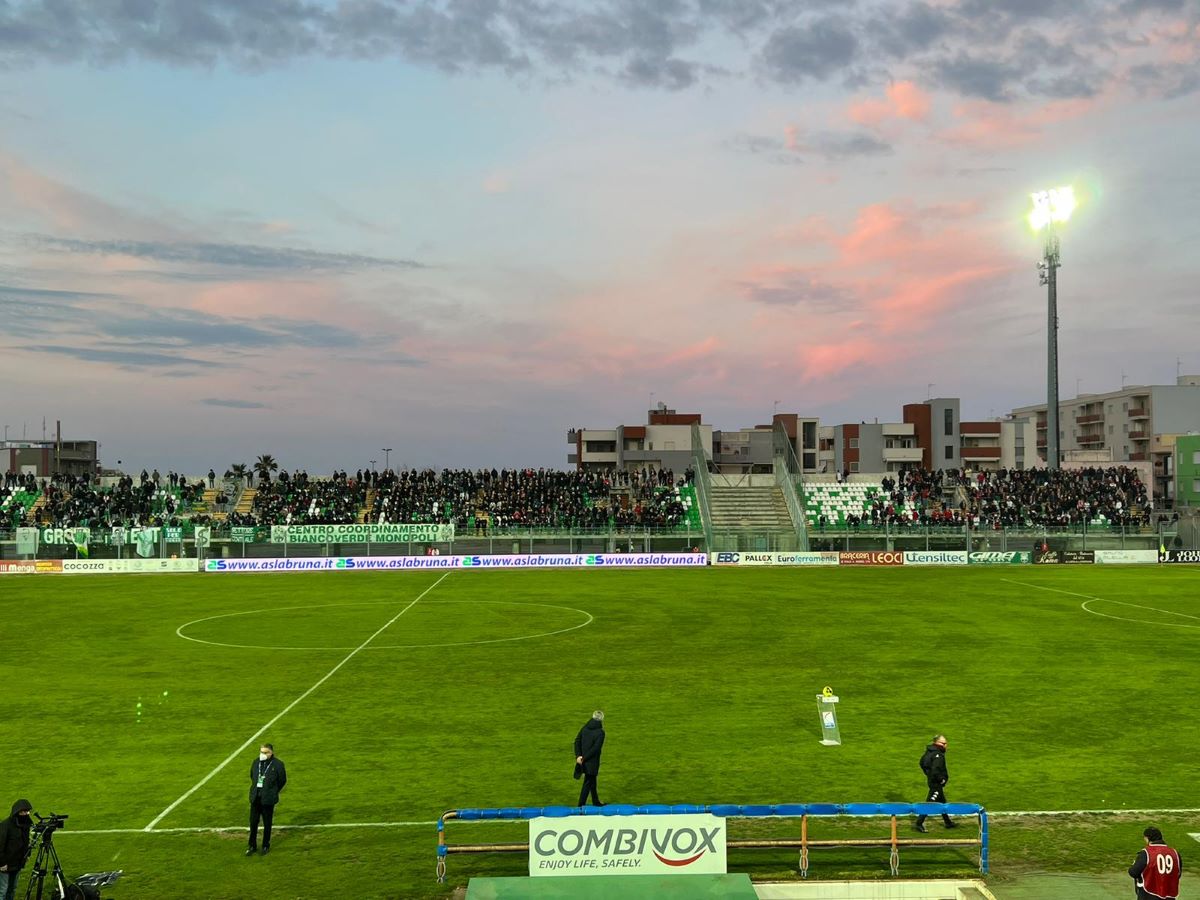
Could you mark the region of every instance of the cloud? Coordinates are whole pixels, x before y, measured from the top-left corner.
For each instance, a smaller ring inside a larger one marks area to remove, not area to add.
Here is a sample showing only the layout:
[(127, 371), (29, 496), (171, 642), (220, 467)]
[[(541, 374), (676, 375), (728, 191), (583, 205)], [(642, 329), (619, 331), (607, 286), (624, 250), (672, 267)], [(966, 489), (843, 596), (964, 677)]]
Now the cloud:
[(203, 404), (211, 406), (234, 409), (265, 409), (270, 407), (266, 404), (234, 399), (206, 398), (199, 401)]
[(1012, 99), (1011, 84), (1022, 75), (1021, 69), (1013, 64), (994, 58), (984, 58), (960, 52), (953, 57), (944, 59), (935, 63), (933, 71), (939, 82), (944, 86), (964, 96), (984, 99), (996, 102), (1005, 102)]
[(218, 363), (171, 354), (166, 354), (120, 349), (85, 348), (56, 345), (39, 344), (35, 346), (18, 348), (26, 352), (47, 353), (71, 357), (86, 362), (115, 364), (123, 368), (132, 369), (163, 367), (190, 367), (210, 369), (218, 367)]
[(830, 314), (852, 310), (857, 306), (856, 298), (846, 289), (820, 280), (809, 271), (786, 270), (764, 271), (757, 279), (739, 282), (738, 286), (747, 300), (772, 307), (801, 309), (807, 314), (819, 315)]
[(210, 265), (246, 269), (317, 271), (344, 271), (371, 268), (423, 268), (422, 264), (412, 260), (376, 257), (358, 254), (336, 253), (246, 244), (170, 242), (123, 240), (84, 240), (37, 234), (24, 235), (26, 242), (35, 249), (74, 254), (133, 257), (156, 262)]
[(791, 26), (777, 30), (768, 40), (761, 51), (761, 61), (766, 70), (776, 81), (792, 84), (812, 79), (824, 80), (847, 67), (856, 60), (859, 49), (859, 39), (837, 19), (830, 17), (799, 26)]
[(809, 133), (803, 132), (796, 126), (787, 126), (783, 139), (765, 135), (739, 134), (725, 142), (730, 149), (761, 156), (774, 163), (788, 165), (801, 164), (806, 158), (815, 156), (830, 161), (842, 161), (857, 157), (870, 157), (890, 154), (893, 148), (887, 141), (866, 132), (856, 131), (824, 130)]

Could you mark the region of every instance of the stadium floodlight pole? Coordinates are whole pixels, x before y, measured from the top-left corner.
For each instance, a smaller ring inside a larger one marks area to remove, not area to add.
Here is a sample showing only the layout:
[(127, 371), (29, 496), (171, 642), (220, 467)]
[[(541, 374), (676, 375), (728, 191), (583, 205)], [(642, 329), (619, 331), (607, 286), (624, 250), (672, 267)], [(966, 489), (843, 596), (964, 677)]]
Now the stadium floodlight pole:
[(385, 471), (388, 471), (390, 468), (390, 453), (393, 448), (388, 448), (384, 447), (386, 448), (381, 448), (385, 454)]
[(1046, 463), (1049, 470), (1060, 469), (1059, 429), (1057, 270), (1061, 266), (1060, 243), (1055, 224), (1068, 221), (1075, 206), (1073, 187), (1064, 186), (1031, 194), (1033, 208), (1029, 215), (1029, 221), (1035, 231), (1045, 233), (1043, 256), (1038, 264), (1039, 283), (1048, 288), (1047, 377), (1047, 442)]

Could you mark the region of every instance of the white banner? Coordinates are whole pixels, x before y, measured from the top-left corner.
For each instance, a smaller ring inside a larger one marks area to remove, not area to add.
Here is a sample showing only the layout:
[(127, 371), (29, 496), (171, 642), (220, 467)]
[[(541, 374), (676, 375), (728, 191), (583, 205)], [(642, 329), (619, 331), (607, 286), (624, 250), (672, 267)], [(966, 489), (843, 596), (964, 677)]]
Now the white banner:
[(126, 559), (90, 560), (62, 560), (62, 572), (77, 574), (151, 573), (194, 573), (199, 571), (199, 561), (195, 559), (153, 559), (130, 558)]
[(359, 524), (271, 526), (271, 543), (439, 543), (453, 541), (455, 533), (454, 525), (432, 524), (400, 524), (386, 523), (380, 524), (365, 523)]
[(764, 566), (837, 566), (839, 561), (838, 552), (739, 552), (726, 551), (710, 553), (710, 558), (713, 565)]
[(1094, 558), (1097, 564), (1158, 564), (1159, 554), (1157, 550), (1135, 550), (1129, 549), (1119, 550), (1096, 550)]
[(529, 872), (531, 876), (569, 875), (726, 874), (726, 819), (707, 814), (677, 815), (577, 816), (531, 819), (529, 831)]
[(958, 551), (905, 551), (904, 556), (904, 565), (966, 565), (968, 561), (968, 554), (966, 550)]
[(695, 567), (707, 565), (707, 555), (703, 553), (622, 553), (618, 554), (570, 554), (406, 556), (208, 559), (203, 567), (206, 572), (358, 571), (377, 570), (516, 569), (525, 568), (578, 568), (605, 569), (647, 567)]

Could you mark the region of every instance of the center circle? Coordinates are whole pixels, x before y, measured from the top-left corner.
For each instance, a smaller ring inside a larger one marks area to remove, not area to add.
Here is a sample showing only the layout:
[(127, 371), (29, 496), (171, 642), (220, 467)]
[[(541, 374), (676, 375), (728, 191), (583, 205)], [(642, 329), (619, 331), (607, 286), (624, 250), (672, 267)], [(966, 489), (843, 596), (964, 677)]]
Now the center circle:
[[(595, 617), (583, 610), (559, 605), (495, 600), (437, 600), (411, 606), (384, 634), (362, 646), (384, 623), (376, 616), (365, 615), (357, 608), (388, 605), (402, 608), (409, 601), (380, 600), (254, 609), (205, 617), (188, 622), (175, 629), (178, 637), (201, 644), (240, 649), (297, 651), (401, 650), (483, 645), (535, 639), (568, 633), (590, 625)], [(430, 640), (417, 642), (388, 642), (388, 632), (394, 630), (428, 634)], [(343, 647), (325, 644), (331, 634), (339, 635), (353, 633), (357, 642)], [(465, 612), (464, 607), (480, 607), (472, 612)], [(256, 634), (269, 639), (255, 641)], [(276, 640), (286, 634), (285, 642)]]

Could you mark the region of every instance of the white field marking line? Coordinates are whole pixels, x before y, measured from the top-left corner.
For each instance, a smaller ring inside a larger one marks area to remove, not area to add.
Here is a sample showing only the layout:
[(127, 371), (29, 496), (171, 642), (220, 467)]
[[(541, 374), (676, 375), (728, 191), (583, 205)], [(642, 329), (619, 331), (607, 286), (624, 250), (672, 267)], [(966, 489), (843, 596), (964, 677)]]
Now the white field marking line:
[(1127, 621), (1139, 624), (1147, 624), (1168, 627), (1175, 627), (1196, 628), (1200, 626), (1164, 622), (1154, 623), (1113, 616), (1090, 609), (1086, 604), (1094, 601), (1111, 603), (1200, 621), (1200, 616), (1191, 615), (1153, 607), (1088, 595), (1056, 588), (1013, 580), (1004, 578), (1000, 580), (1010, 583), (1027, 586), (1042, 590), (1055, 592), (1073, 596), (1086, 598), (1080, 606), (1083, 610), (1097, 616), (1108, 618), (1119, 621)]
[(319, 680), (261, 728), (195, 785), (167, 807), (143, 829), (148, 832), (152, 831), (157, 824), (184, 801), (205, 785), (274, 724), (335, 674), (348, 662), (444, 580), (451, 573), (447, 572), (427, 588), (387, 622), (344, 658)]
[[(1070, 810), (987, 811), (989, 818), (1014, 818), (1018, 817), (1037, 818), (1065, 817), (1083, 815), (1154, 815), (1183, 814), (1192, 815), (1200, 813), (1200, 808), (1166, 808), (1162, 809), (1106, 809)], [(246, 825), (233, 826), (157, 828), (149, 831), (143, 828), (128, 828), (85, 830), (62, 830), (58, 835), (157, 834), (238, 833), (247, 831)], [(273, 825), (274, 830), (310, 830), (325, 829), (429, 827), (437, 825), (437, 820), (415, 821), (404, 821)], [(1188, 833), (1200, 842), (1200, 833)], [(510, 822), (523, 820), (488, 820)]]
[[(156, 828), (149, 832), (143, 828), (104, 829), (88, 830), (74, 830), (69, 833), (75, 835), (140, 834), (186, 834), (209, 833), (239, 833), (248, 831), (246, 825), (237, 826)], [(273, 825), (273, 830), (305, 830), (324, 829), (369, 828), (430, 827), (437, 825), (437, 819), (426, 821), (407, 821), (305, 824), (287, 825)], [(67, 832), (59, 831), (60, 837)]]
[[(406, 649), (424, 649), (512, 642), (559, 635), (588, 626), (595, 620), (593, 615), (581, 609), (549, 604), (486, 600), (464, 600), (460, 601), (434, 600), (431, 605), (485, 603), (526, 607), (532, 606), (571, 611), (585, 616), (587, 620), (580, 624), (549, 632), (505, 638), (432, 644), (395, 645), (367, 648), (376, 651)], [(381, 603), (394, 603), (394, 601), (356, 601), (349, 603), (323, 604), (241, 611), (202, 618), (181, 625), (176, 631), (178, 637), (201, 644), (237, 649), (296, 651), (325, 651), (354, 649), (350, 647), (308, 647), (244, 645), (203, 640), (181, 633), (189, 626), (218, 619), (267, 612), (354, 606), (361, 605), (377, 605)]]

